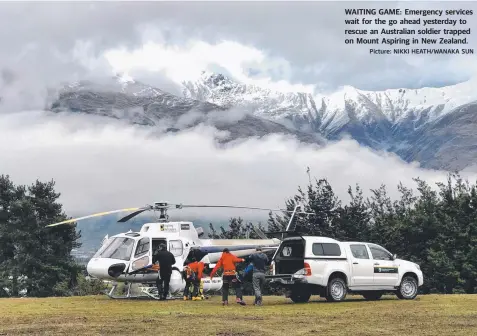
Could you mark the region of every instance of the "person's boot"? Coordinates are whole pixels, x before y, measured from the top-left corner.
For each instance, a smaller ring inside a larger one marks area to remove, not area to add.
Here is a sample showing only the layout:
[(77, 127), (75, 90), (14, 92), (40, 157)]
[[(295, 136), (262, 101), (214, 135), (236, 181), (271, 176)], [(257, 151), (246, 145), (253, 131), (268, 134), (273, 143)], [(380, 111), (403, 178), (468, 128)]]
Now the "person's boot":
[(227, 301), (222, 301), (222, 305), (224, 306), (228, 306), (228, 301), (226, 300)]
[(244, 299), (238, 298), (236, 298), (236, 302), (241, 305), (246, 305), (246, 303), (242, 300)]

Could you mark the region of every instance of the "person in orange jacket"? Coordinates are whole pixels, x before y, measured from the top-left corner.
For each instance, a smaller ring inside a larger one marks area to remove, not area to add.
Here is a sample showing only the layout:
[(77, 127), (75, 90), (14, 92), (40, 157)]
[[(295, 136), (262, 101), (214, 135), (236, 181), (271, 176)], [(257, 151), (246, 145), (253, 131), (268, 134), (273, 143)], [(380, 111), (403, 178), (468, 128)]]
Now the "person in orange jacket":
[(243, 300), (242, 293), (241, 282), (238, 281), (236, 269), (235, 264), (240, 262), (244, 262), (246, 260), (239, 258), (232, 254), (230, 252), (226, 247), (223, 252), (221, 257), (214, 268), (210, 274), (211, 279), (216, 272), (221, 266), (223, 268), (223, 272), (222, 299), (222, 305), (228, 305), (228, 298), (230, 283), (235, 290), (236, 294), (236, 302), (242, 305), (246, 304)]
[(187, 300), (189, 295), (189, 289), (191, 283), (194, 287), (192, 294), (192, 300), (199, 300), (202, 298), (198, 296), (199, 292), (199, 289), (205, 265), (203, 262), (194, 261), (186, 266), (187, 270), (186, 285), (184, 293), (184, 300)]

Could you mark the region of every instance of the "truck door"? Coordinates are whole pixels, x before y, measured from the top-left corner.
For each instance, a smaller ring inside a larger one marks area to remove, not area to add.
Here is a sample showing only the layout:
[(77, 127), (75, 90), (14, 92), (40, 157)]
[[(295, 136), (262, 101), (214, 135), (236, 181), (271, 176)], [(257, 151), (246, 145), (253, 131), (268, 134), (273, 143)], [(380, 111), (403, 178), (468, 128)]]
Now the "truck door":
[(374, 272), (373, 261), (369, 255), (368, 250), (365, 244), (350, 244), (351, 256), (351, 286), (370, 286), (374, 285)]
[(371, 252), (373, 260), (374, 274), (374, 286), (394, 286), (398, 285), (399, 276), (398, 271), (398, 266), (393, 259), (392, 254), (379, 245), (373, 244), (367, 244)]
[(131, 259), (130, 266), (128, 272), (129, 274), (140, 271), (152, 266), (152, 247), (151, 249), (152, 243), (150, 237), (144, 237), (139, 239), (136, 245), (136, 247)]
[(305, 240), (300, 237), (295, 237), (291, 238), (286, 238), (281, 244), (275, 255), (274, 260), (275, 274), (293, 274), (299, 270), (304, 268), (305, 244)]

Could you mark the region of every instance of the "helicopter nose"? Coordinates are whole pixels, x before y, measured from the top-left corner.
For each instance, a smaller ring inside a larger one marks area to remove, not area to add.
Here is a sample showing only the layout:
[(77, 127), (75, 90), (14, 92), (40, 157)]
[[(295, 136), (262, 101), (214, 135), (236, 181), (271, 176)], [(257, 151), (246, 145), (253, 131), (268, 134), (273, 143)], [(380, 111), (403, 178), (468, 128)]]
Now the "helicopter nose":
[(114, 279), (118, 277), (127, 267), (126, 263), (122, 262), (119, 260), (110, 259), (106, 258), (96, 258), (90, 260), (87, 265), (87, 271), (90, 275), (99, 279)]

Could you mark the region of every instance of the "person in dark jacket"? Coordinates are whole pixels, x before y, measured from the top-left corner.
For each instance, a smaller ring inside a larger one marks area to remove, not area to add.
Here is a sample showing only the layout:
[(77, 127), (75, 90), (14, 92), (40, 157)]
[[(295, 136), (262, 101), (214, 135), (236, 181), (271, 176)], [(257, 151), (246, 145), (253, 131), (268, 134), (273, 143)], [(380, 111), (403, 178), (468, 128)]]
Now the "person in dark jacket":
[(165, 244), (160, 244), (153, 257), (153, 264), (157, 262), (159, 263), (159, 276), (156, 283), (157, 285), (161, 300), (166, 300), (169, 293), (169, 285), (172, 273), (172, 267), (176, 262), (174, 255), (169, 251), (167, 251)]
[(266, 269), (268, 262), (268, 258), (262, 251), (261, 246), (256, 248), (257, 253), (252, 254), (249, 258), (253, 265), (253, 269), (252, 282), (255, 296), (255, 300), (254, 305), (262, 305), (262, 297), (263, 289), (265, 282), (265, 277)]

